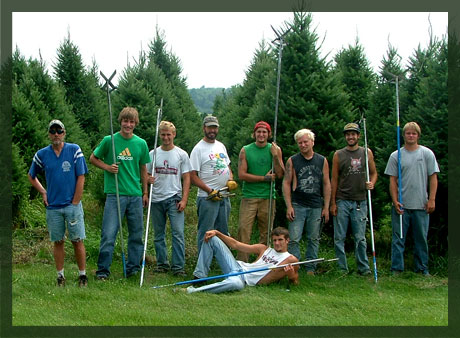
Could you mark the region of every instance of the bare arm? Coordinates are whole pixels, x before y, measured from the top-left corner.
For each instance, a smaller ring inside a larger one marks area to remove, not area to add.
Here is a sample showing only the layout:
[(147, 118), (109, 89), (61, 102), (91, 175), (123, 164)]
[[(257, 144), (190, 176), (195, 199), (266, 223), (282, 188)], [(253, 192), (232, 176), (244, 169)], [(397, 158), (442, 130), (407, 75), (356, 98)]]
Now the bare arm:
[(323, 168), (323, 197), (324, 201), (322, 213), (322, 218), (323, 216), (326, 223), (329, 221), (329, 207), (331, 196), (331, 185), (329, 177), (329, 167), (327, 159), (325, 157)]
[(116, 164), (108, 165), (94, 155), (94, 153), (93, 152), (90, 156), (90, 163), (97, 167), (101, 169), (109, 172), (114, 174), (118, 173), (118, 165)]
[(140, 164), (141, 186), (142, 184), (143, 198), (142, 196), (143, 201), (143, 205), (144, 207), (148, 206), (149, 199), (148, 186), (148, 176), (146, 164)]
[(43, 187), (41, 183), (38, 179), (37, 177), (33, 178), (28, 173), (28, 179), (31, 184), (42, 196), (43, 201), (46, 207), (47, 206), (48, 206), (47, 196), (47, 192), (45, 188)]
[(396, 176), (390, 176), (390, 182), (389, 186), (390, 194), (392, 201), (392, 202), (395, 207), (397, 213), (399, 214), (403, 214), (403, 210), (401, 210), (402, 205), (398, 200), (398, 177)]
[[(289, 265), (283, 268), (274, 269), (266, 275), (257, 283), (258, 285), (263, 284), (268, 284), (279, 280), (285, 276), (287, 276), (290, 282), (295, 285), (299, 285), (298, 274), (299, 265)], [(299, 261), (295, 256), (291, 255), (279, 264), (281, 265), (295, 263)]]
[(331, 189), (330, 211), (332, 216), (337, 216), (337, 212), (336, 197), (338, 187), (339, 165), (339, 160), (337, 152), (335, 152), (333, 158), (332, 168)]
[(77, 177), (77, 179), (75, 191), (72, 202), (72, 204), (76, 205), (77, 204), (81, 201), (81, 197), (82, 197), (85, 179), (85, 175), (81, 175)]
[(284, 174), (285, 169), (284, 164), (282, 158), (282, 153), (281, 149), (277, 144), (273, 142), (270, 150), (273, 157), (274, 165), (274, 170), (277, 178), (282, 178)]
[(425, 208), (428, 214), (432, 213), (435, 209), (435, 199), (437, 191), (438, 181), (436, 172), (430, 176), (429, 177), (429, 198), (427, 204)]
[(294, 210), (292, 206), (291, 195), (291, 187), (293, 178), (295, 174), (293, 169), (292, 166), (292, 161), (290, 157), (286, 163), (286, 169), (284, 177), (282, 186), (283, 194), (287, 209), (286, 214), (287, 219), (291, 221), (293, 221), (295, 217), (295, 215)]
[(368, 155), (369, 175), (369, 182), (366, 182), (366, 189), (371, 190), (373, 190), (377, 181), (378, 177), (378, 176), (374, 159), (372, 151), (368, 148)]
[(210, 194), (208, 193), (212, 192), (212, 189), (203, 182), (198, 176), (197, 171), (193, 170), (190, 172), (190, 176), (191, 184), (192, 184), (203, 190), (207, 193)]
[(259, 257), (267, 248), (267, 246), (263, 244), (253, 244), (253, 245), (242, 243), (231, 237), (223, 234), (217, 230), (210, 230), (205, 233), (204, 240), (206, 243), (211, 238), (215, 236), (219, 238), (229, 247), (236, 250), (246, 253), (250, 253), (257, 254)]
[(189, 193), (190, 187), (190, 174), (189, 172), (182, 174), (182, 198), (180, 202), (178, 202), (177, 208), (179, 212), (182, 212), (186, 207), (188, 200)]

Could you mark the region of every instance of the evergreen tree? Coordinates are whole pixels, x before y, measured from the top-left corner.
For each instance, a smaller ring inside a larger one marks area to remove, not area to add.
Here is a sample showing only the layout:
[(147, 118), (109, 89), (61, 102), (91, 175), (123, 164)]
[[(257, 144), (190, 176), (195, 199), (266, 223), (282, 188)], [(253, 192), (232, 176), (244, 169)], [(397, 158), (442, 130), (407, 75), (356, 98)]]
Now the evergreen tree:
[(311, 26), (312, 14), (303, 12), (294, 12), (293, 20), (287, 23), (284, 30), (286, 45), (283, 50), (280, 91), (278, 125), (278, 132), (279, 144), (283, 145), (285, 158), (299, 151), (293, 137), (294, 133), (301, 128), (309, 128), (316, 134), (315, 151), (324, 155), (331, 161), (333, 152), (341, 146), (342, 130), (344, 124), (351, 120), (351, 111), (352, 107), (349, 103), (347, 94), (343, 91), (343, 87), (338, 78), (331, 70), (330, 64), (320, 57), (317, 45), (318, 36)]
[(340, 81), (344, 86), (344, 90), (348, 95), (352, 105), (353, 119), (357, 120), (365, 111), (369, 109), (370, 99), (373, 93), (375, 86), (375, 76), (368, 60), (365, 55), (363, 47), (360, 44), (357, 37), (354, 46), (350, 45), (346, 49), (342, 49), (334, 58), (335, 62), (335, 69)]
[(86, 70), (78, 47), (70, 40), (70, 32), (59, 47), (57, 53), (57, 62), (54, 66), (55, 75), (58, 81), (64, 88), (67, 102), (71, 104), (73, 112), (79, 124), (87, 133), (90, 139), (92, 147), (99, 141), (101, 124), (103, 120), (102, 117), (105, 112), (102, 94), (98, 82), (97, 66), (93, 63), (93, 68), (90, 72)]

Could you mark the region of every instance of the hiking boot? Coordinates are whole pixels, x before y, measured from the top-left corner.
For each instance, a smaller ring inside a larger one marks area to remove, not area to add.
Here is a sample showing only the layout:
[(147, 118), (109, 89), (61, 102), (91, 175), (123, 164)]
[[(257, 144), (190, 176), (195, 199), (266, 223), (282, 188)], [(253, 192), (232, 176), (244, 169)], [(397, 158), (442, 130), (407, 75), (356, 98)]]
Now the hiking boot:
[(182, 277), (186, 277), (187, 275), (185, 271), (181, 270), (179, 271), (177, 271), (173, 272), (174, 277), (175, 276)]
[(79, 287), (87, 287), (88, 283), (88, 279), (86, 275), (80, 275), (79, 278), (79, 282), (78, 280)]
[(66, 280), (64, 276), (60, 275), (57, 278), (57, 286), (60, 287), (65, 287), (65, 284)]

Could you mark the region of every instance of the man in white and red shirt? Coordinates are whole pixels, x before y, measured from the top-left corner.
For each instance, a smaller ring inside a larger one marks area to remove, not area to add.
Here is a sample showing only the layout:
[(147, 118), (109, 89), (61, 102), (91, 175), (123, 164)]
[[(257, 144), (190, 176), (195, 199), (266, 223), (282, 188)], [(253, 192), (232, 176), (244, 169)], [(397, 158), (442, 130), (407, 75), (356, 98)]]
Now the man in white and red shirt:
[[(265, 267), (269, 268), (285, 264), (291, 264), (299, 261), (298, 259), (287, 251), (289, 239), (289, 231), (282, 227), (276, 227), (271, 234), (274, 248), (267, 247), (265, 244), (255, 244), (251, 245), (240, 242), (231, 237), (223, 234), (217, 230), (213, 230), (206, 232), (194, 273), (195, 278), (203, 278), (207, 277), (213, 257), (215, 257), (224, 274), (260, 269)], [(217, 293), (240, 290), (246, 285), (252, 286), (272, 283), (286, 276), (292, 284), (298, 285), (298, 266), (288, 265), (278, 269), (270, 269), (228, 277), (222, 281), (215, 283), (199, 287), (190, 286), (185, 290), (190, 293), (203, 291), (213, 293)], [(256, 262), (250, 263), (236, 260), (231, 252), (230, 248), (250, 254), (257, 254)]]

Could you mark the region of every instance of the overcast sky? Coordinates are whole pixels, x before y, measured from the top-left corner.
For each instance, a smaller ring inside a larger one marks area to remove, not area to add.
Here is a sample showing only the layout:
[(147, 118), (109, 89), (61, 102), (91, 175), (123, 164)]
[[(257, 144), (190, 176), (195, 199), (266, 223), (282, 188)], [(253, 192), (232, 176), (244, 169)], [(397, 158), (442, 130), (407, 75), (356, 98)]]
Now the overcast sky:
[[(275, 38), (271, 25), (278, 30), (284, 22), (292, 20), (293, 14), (289, 12), (262, 12), (258, 13), (230, 12), (198, 13), (192, 12), (106, 13), (77, 12), (53, 13), (39, 12), (29, 13), (16, 11), (13, 15), (13, 51), (18, 47), (22, 55), (26, 57), (39, 58), (39, 52), (53, 75), (52, 66), (56, 61), (56, 51), (69, 32), (72, 42), (78, 46), (86, 66), (90, 66), (95, 59), (100, 70), (108, 76), (116, 69), (115, 83), (129, 61), (132, 65), (142, 49), (146, 51), (155, 34), (156, 24), (164, 32), (168, 50), (172, 51), (180, 60), (189, 88), (210, 87), (222, 87), (227, 88), (242, 82), (255, 52), (263, 38), (270, 42)], [(329, 60), (341, 49), (353, 43), (357, 36), (373, 68), (377, 71), (388, 48), (388, 43), (397, 48), (402, 58), (404, 66), (419, 44), (425, 48), (429, 40), (429, 19), (432, 26), (433, 34), (439, 38), (447, 34), (448, 12), (384, 13), (372, 13), (314, 12), (313, 17), (313, 24), (319, 37), (318, 44), (323, 41), (321, 51), (323, 56), (329, 53)]]

